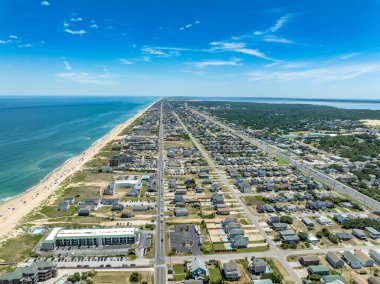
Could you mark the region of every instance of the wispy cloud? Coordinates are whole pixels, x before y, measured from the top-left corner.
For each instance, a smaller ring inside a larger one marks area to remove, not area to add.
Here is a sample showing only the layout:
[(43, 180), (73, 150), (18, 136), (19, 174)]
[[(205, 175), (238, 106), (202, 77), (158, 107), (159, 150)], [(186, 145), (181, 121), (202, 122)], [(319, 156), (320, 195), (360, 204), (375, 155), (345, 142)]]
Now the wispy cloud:
[(353, 57), (357, 56), (361, 54), (360, 52), (355, 52), (351, 53), (346, 53), (339, 56), (339, 59), (344, 60), (349, 59)]
[(18, 36), (14, 35), (10, 35), (9, 38), (14, 39), (18, 39)]
[(288, 21), (292, 16), (292, 14), (288, 14), (286, 15), (285, 15), (278, 19), (275, 25), (270, 28), (269, 30), (273, 33), (277, 32), (280, 28), (282, 28), (284, 24), (288, 22)]
[(294, 42), (288, 39), (280, 37), (278, 37), (274, 35), (267, 35), (262, 38), (262, 41), (267, 42), (284, 43), (289, 44), (293, 44)]
[(182, 31), (190, 28), (194, 26), (195, 25), (201, 24), (200, 23), (200, 21), (198, 20), (193, 23), (191, 23), (179, 28), (180, 31)]
[(17, 46), (20, 48), (28, 48), (32, 47), (32, 45), (28, 43), (29, 44), (21, 44)]
[(83, 18), (79, 17), (75, 18), (71, 18), (70, 21), (75, 22), (79, 22), (83, 20)]
[(82, 29), (83, 30), (77, 30), (65, 29), (64, 32), (74, 35), (79, 35), (81, 36), (87, 33), (86, 31)]
[(71, 71), (72, 69), (71, 65), (69, 64), (67, 60), (63, 60), (63, 62), (65, 66), (65, 68), (68, 70), (66, 71)]
[(254, 71), (247, 73), (248, 78), (252, 80), (261, 80), (283, 82), (287, 82), (305, 80), (313, 81), (319, 83), (323, 83), (333, 81), (349, 80), (365, 74), (372, 73), (380, 70), (380, 64), (357, 64), (355, 65), (346, 65), (332, 66), (299, 70), (291, 71)]
[(212, 60), (206, 61), (194, 62), (188, 63), (195, 67), (199, 68), (203, 68), (211, 66), (236, 66), (241, 64), (239, 63), (241, 60), (237, 58), (233, 58), (233, 59), (226, 61), (228, 60)]
[(50, 3), (47, 1), (42, 1), (40, 4), (43, 6), (50, 6)]
[(230, 51), (234, 52), (241, 53), (257, 57), (263, 59), (271, 61), (275, 61), (274, 59), (268, 56), (264, 53), (260, 51), (257, 49), (253, 49), (247, 48), (245, 43), (239, 42), (227, 42), (221, 41), (223, 42), (211, 42), (210, 45), (212, 46), (211, 51)]
[(127, 59), (122, 59), (118, 60), (123, 64), (128, 65), (134, 64), (133, 63), (131, 60)]
[(276, 32), (286, 24), (294, 15), (292, 14), (286, 14), (278, 19), (275, 24), (266, 30), (264, 31), (256, 31), (255, 30), (254, 35), (260, 36), (258, 35), (263, 35), (267, 33), (274, 33)]
[(145, 55), (153, 56), (158, 57), (164, 57), (168, 58), (170, 57), (179, 55), (179, 52), (176, 50), (172, 50), (168, 52), (166, 52), (161, 49), (157, 49), (149, 47), (143, 47), (142, 49), (142, 53)]
[(111, 85), (115, 83), (111, 80), (111, 76), (107, 73), (101, 74), (91, 74), (84, 72), (63, 72), (65, 73), (60, 73), (56, 74), (57, 77), (73, 82), (80, 83), (96, 85)]
[(96, 24), (92, 24), (88, 27), (93, 28), (98, 28), (98, 25)]

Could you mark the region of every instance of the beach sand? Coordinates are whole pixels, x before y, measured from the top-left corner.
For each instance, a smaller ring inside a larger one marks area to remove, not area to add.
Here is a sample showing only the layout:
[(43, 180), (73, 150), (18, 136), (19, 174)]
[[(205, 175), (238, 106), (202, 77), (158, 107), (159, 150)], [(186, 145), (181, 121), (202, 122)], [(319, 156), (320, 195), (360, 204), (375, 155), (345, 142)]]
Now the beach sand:
[(374, 119), (368, 119), (364, 120), (360, 120), (362, 123), (370, 127), (376, 127), (380, 126), (380, 120)]
[(99, 152), (106, 144), (115, 139), (117, 139), (120, 132), (130, 125), (135, 120), (147, 111), (155, 102), (150, 105), (125, 122), (117, 126), (104, 136), (98, 140), (89, 148), (80, 154), (68, 160), (63, 164), (48, 175), (38, 184), (22, 194), (1, 204), (0, 205), (0, 239), (4, 239), (8, 237), (12, 237), (18, 233), (15, 229), (17, 225), (22, 219), (25, 216), (37, 207), (55, 191), (65, 179), (79, 170)]

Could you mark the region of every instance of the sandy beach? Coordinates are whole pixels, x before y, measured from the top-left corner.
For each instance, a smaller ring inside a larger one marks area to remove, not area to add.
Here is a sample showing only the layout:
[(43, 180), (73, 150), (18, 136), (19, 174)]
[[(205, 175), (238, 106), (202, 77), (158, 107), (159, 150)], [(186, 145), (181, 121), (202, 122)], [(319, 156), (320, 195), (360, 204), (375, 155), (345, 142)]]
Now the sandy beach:
[(36, 208), (56, 190), (64, 180), (82, 168), (84, 164), (91, 160), (107, 143), (117, 138), (121, 131), (131, 124), (135, 120), (145, 113), (155, 102), (150, 105), (125, 122), (117, 126), (104, 136), (98, 140), (89, 148), (80, 154), (68, 160), (48, 175), (39, 183), (27, 191), (20, 195), (1, 204), (0, 205), (0, 238), (3, 239), (7, 237), (11, 237), (17, 233), (14, 229), (22, 218)]

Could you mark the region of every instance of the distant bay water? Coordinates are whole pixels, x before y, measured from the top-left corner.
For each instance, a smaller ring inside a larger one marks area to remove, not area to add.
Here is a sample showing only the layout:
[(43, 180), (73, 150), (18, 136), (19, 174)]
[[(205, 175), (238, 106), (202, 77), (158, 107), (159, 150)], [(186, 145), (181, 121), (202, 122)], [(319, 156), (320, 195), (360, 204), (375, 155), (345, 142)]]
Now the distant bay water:
[(289, 98), (275, 98), (253, 97), (208, 97), (206, 98), (194, 97), (194, 99), (216, 101), (224, 101), (247, 102), (265, 103), (282, 104), (303, 104), (324, 105), (329, 106), (346, 109), (363, 109), (380, 110), (380, 100), (375, 99), (361, 100), (339, 99), (323, 99)]
[(155, 101), (158, 97), (17, 97), (0, 97), (0, 200), (5, 200), (18, 195), (36, 184), (48, 174), (68, 159), (82, 152), (117, 125), (125, 121)]

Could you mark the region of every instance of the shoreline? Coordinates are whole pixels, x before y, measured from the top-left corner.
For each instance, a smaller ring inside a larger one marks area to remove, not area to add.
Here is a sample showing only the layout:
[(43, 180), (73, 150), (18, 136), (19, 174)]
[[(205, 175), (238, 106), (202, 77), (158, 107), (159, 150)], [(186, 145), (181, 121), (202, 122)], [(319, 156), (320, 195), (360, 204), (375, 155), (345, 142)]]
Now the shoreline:
[(119, 136), (120, 132), (131, 124), (140, 117), (158, 101), (159, 99), (139, 111), (133, 116), (124, 122), (116, 126), (103, 136), (96, 140), (91, 146), (75, 156), (70, 158), (58, 167), (53, 170), (35, 185), (22, 193), (0, 203), (0, 226), (2, 229), (0, 232), (0, 237), (13, 236), (15, 228), (19, 222), (28, 214), (43, 203), (50, 195), (56, 191), (64, 180), (78, 171), (82, 169), (83, 165), (92, 159), (105, 145)]

